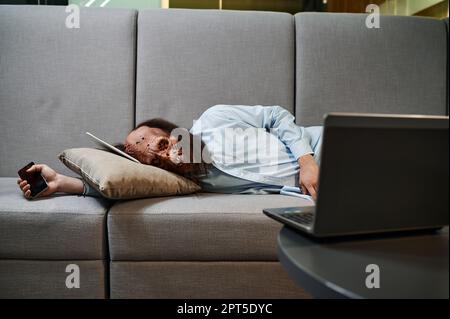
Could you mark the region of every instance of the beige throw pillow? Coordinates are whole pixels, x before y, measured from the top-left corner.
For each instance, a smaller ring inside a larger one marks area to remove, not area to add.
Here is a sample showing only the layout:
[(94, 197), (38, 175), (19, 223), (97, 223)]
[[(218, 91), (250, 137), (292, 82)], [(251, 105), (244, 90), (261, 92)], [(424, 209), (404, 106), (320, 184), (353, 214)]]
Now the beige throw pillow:
[(88, 148), (75, 148), (66, 150), (59, 154), (59, 158), (63, 164), (76, 173), (82, 176), (84, 180), (88, 182), (90, 186), (94, 188), (106, 198), (115, 199), (130, 199), (151, 197), (189, 194), (200, 190), (199, 186), (189, 179), (153, 166), (136, 163), (118, 155), (103, 150)]

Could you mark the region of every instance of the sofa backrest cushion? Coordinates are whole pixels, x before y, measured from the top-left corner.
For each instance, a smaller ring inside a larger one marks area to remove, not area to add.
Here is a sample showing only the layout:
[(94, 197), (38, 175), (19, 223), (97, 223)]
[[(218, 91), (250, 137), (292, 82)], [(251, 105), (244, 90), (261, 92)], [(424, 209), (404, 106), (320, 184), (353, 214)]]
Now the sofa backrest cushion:
[(253, 12), (239, 11), (181, 10), (144, 10), (139, 12), (138, 27), (136, 118), (138, 123), (153, 117), (163, 117), (189, 129), (204, 110), (216, 104), (279, 105), (293, 111), (294, 101), (295, 45), (293, 16), (285, 13)]
[(137, 12), (132, 10), (96, 8), (80, 9), (80, 28), (67, 28), (65, 21), (77, 22), (70, 17), (71, 12), (65, 13), (65, 7), (37, 6), (0, 6), (0, 176), (15, 176), (18, 169), (31, 161), (46, 163), (67, 173), (68, 171), (58, 160), (57, 154), (68, 147), (94, 146), (84, 132), (89, 131), (112, 143), (123, 141), (128, 131), (133, 127), (134, 117), (135, 63), (136, 24)]
[(297, 121), (304, 125), (320, 125), (325, 113), (335, 111), (383, 113), (405, 113), (446, 115), (447, 44), (446, 27), (444, 21), (434, 19), (413, 17), (381, 16), (379, 29), (366, 27), (366, 15), (358, 14), (302, 13), (295, 15), (296, 35), (296, 111)]

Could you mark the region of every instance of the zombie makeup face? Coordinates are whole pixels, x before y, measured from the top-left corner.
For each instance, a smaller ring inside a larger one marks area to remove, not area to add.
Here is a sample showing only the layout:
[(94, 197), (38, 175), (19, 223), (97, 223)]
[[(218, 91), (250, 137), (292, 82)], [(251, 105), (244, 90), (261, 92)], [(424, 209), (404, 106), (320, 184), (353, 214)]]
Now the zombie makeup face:
[(183, 175), (190, 171), (191, 166), (183, 160), (183, 156), (182, 149), (177, 145), (178, 139), (172, 136), (167, 132), (158, 128), (151, 128), (146, 126), (142, 126), (132, 131), (127, 137), (124, 145), (126, 152), (137, 159), (144, 164), (156, 166)]

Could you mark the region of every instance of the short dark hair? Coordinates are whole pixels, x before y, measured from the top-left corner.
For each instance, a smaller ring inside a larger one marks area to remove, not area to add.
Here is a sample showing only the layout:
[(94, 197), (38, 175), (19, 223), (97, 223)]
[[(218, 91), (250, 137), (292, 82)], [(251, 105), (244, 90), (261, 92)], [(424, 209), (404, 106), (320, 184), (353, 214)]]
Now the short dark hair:
[[(171, 122), (161, 118), (154, 118), (149, 120), (142, 122), (135, 126), (134, 130), (136, 129), (144, 126), (152, 128), (157, 128), (162, 130), (170, 134), (174, 129), (179, 128), (179, 126)], [(125, 145), (122, 143), (118, 143), (114, 145), (114, 146), (120, 150), (124, 152), (125, 152)]]
[(143, 122), (137, 125), (135, 128), (136, 129), (144, 126), (152, 128), (157, 128), (163, 130), (169, 134), (175, 129), (180, 127), (179, 126), (171, 122), (161, 118), (155, 118)]

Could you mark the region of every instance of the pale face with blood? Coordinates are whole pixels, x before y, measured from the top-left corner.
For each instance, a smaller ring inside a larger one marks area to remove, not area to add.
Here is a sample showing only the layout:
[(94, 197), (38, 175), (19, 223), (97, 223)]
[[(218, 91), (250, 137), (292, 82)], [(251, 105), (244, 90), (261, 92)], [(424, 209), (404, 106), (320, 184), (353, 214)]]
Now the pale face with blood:
[(162, 129), (156, 128), (151, 128), (146, 126), (142, 126), (132, 131), (129, 135), (128, 135), (124, 144), (126, 152), (137, 159), (144, 164), (156, 166), (164, 169), (178, 173), (185, 173), (188, 169), (189, 163), (183, 163), (182, 149), (178, 145), (178, 139)]

